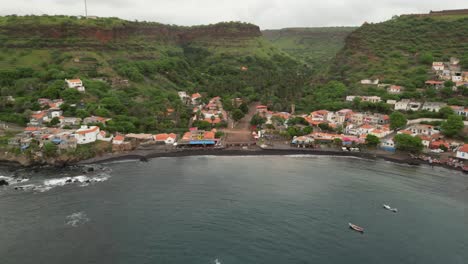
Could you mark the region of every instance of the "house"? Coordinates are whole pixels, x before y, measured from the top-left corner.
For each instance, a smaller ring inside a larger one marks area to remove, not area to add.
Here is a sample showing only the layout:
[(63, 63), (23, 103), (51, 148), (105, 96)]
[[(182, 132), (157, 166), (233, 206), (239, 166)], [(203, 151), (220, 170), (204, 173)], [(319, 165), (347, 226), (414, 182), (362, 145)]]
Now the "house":
[(419, 135), (420, 139), (421, 138), (423, 146), (427, 148), (429, 148), (430, 144), (432, 140), (430, 136), (423, 135)]
[(430, 81), (426, 81), (425, 83), (427, 87), (433, 88), (437, 90), (442, 89), (444, 87), (444, 83), (443, 81), (429, 80)]
[(47, 115), (48, 119), (50, 120), (54, 118), (58, 118), (62, 116), (63, 112), (61, 109), (54, 109), (52, 108), (48, 110)]
[(67, 126), (76, 126), (80, 124), (82, 120), (81, 118), (73, 117), (63, 117), (63, 119), (61, 121), (62, 125)]
[(445, 66), (444, 62), (433, 62), (432, 69), (435, 71), (443, 71), (445, 67)]
[(177, 136), (177, 135), (172, 133), (170, 134), (160, 134), (154, 135), (154, 141), (156, 141), (158, 143), (170, 144), (174, 144), (176, 142)]
[(379, 79), (371, 80), (373, 79), (364, 79), (360, 81), (361, 84), (366, 85), (378, 85), (379, 83)]
[(112, 143), (116, 145), (120, 145), (124, 143), (125, 137), (126, 136), (121, 135), (117, 135), (113, 138)]
[(107, 132), (105, 131), (100, 131), (98, 135), (97, 136), (97, 140), (108, 142), (111, 142), (113, 140), (113, 136), (111, 134), (108, 138), (107, 136)]
[(422, 110), (426, 110), (432, 112), (439, 112), (441, 108), (442, 108), (448, 105), (446, 103), (436, 102), (427, 102), (423, 104)]
[(431, 136), (438, 133), (438, 131), (434, 130), (434, 127), (430, 125), (429, 125), (417, 124), (419, 125), (414, 125), (406, 129), (409, 130), (414, 135), (422, 135)]
[(65, 79), (66, 84), (67, 82), (68, 88), (70, 88), (75, 89), (80, 92), (85, 92), (85, 87), (83, 85), (82, 81), (79, 79)]
[(395, 152), (396, 150), (395, 141), (394, 143), (393, 139), (386, 139), (388, 140), (384, 140), (381, 144), (380, 147), (384, 150), (390, 152)]
[(468, 160), (468, 144), (465, 144), (457, 150), (456, 157), (460, 159)]
[(463, 73), (462, 71), (463, 80), (464, 82), (468, 82), (468, 71), (464, 71)]
[(398, 111), (399, 110), (406, 111), (408, 108), (408, 106), (411, 101), (408, 99), (403, 99), (403, 100), (396, 102), (395, 107), (394, 109)]
[(387, 89), (387, 91), (388, 93), (393, 94), (400, 94), (402, 92), (403, 88), (402, 86), (392, 85)]
[(463, 81), (463, 77), (460, 72), (457, 72), (453, 74), (452, 77), (452, 82), (457, 83), (457, 82), (461, 82)]
[(362, 96), (361, 99), (362, 101), (367, 102), (376, 103), (381, 102), (381, 97), (375, 96)]
[(394, 105), (398, 102), (395, 100), (387, 100), (386, 103), (390, 105)]
[(80, 128), (81, 129), (76, 130), (74, 135), (77, 140), (77, 144), (87, 144), (92, 143), (96, 141), (99, 133), (100, 133), (100, 128), (97, 126), (92, 126), (90, 127), (85, 125)]
[(144, 142), (153, 141), (153, 135), (149, 134), (137, 134), (131, 133), (124, 136), (126, 137), (126, 138), (135, 140)]
[(466, 108), (462, 106), (450, 106), (455, 113), (455, 114), (465, 117), (463, 118), (468, 118), (468, 108)]
[(192, 105), (198, 105), (200, 102), (201, 97), (202, 97), (200, 93), (194, 93), (193, 95), (192, 93), (191, 100)]
[(31, 115), (30, 120), (28, 124), (28, 125), (33, 126), (41, 126), (45, 121), (46, 123), (48, 119), (47, 115), (47, 111), (38, 111)]
[(409, 103), (408, 106), (407, 110), (416, 111), (420, 110), (422, 105), (422, 103), (413, 101)]
[(358, 134), (370, 134), (374, 129), (375, 131), (375, 127), (371, 125), (367, 124), (365, 124), (358, 128)]
[(353, 113), (351, 116), (351, 121), (353, 124), (360, 125), (364, 123), (364, 114), (360, 113)]
[(268, 107), (264, 105), (258, 105), (256, 108), (256, 113), (264, 113), (268, 112)]
[(431, 142), (429, 148), (432, 149), (440, 149), (444, 148), (444, 149), (448, 150), (450, 146), (449, 145), (448, 143), (442, 140), (439, 140)]
[(88, 117), (83, 120), (83, 123), (87, 125), (90, 124), (95, 124), (100, 123), (105, 124), (112, 119), (108, 118), (107, 118), (96, 116), (90, 116), (92, 117)]

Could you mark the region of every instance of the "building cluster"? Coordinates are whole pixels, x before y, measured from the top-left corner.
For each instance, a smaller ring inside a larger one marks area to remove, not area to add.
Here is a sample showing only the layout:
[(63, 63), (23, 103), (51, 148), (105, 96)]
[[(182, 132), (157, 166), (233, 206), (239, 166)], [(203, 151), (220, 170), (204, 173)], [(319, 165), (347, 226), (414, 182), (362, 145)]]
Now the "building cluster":
[(459, 86), (468, 85), (468, 71), (463, 71), (460, 64), (460, 59), (452, 57), (449, 62), (433, 62), (432, 68), (434, 75), (434, 80), (431, 80), (425, 83), (431, 85), (437, 88), (444, 87), (439, 85), (444, 83), (446, 81), (452, 81), (457, 87)]
[(206, 104), (201, 103), (196, 105), (193, 109), (193, 121), (204, 121), (208, 122), (212, 124), (218, 124), (224, 121), (227, 122), (227, 114), (223, 107), (220, 97), (214, 97)]
[(80, 92), (85, 92), (85, 88), (81, 79), (65, 79), (65, 81), (69, 89), (75, 89)]

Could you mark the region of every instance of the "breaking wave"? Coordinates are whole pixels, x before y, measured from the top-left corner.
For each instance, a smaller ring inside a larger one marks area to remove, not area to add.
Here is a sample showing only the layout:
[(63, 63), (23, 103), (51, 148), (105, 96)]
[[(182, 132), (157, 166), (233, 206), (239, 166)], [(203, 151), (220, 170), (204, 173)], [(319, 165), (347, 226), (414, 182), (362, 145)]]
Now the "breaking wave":
[(87, 186), (91, 184), (103, 182), (109, 179), (111, 175), (104, 173), (94, 176), (90, 177), (82, 175), (78, 176), (49, 179), (44, 180), (42, 183), (36, 184), (30, 184), (26, 185), (16, 186), (13, 188), (16, 190), (32, 191), (45, 192), (54, 188), (69, 185)]
[(74, 213), (66, 217), (67, 220), (66, 225), (70, 226), (75, 227), (82, 225), (90, 221), (90, 220), (84, 212), (76, 212), (78, 213)]

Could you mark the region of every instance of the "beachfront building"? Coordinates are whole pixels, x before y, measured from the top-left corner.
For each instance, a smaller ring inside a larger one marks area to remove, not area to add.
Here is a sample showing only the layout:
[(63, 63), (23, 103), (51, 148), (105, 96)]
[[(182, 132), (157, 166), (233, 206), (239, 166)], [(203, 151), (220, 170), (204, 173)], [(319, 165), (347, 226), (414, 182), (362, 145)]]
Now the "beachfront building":
[(157, 134), (153, 136), (155, 142), (157, 143), (161, 143), (169, 145), (171, 145), (175, 143), (177, 138), (177, 135), (173, 133), (169, 134), (163, 133), (165, 134)]
[(460, 159), (468, 160), (468, 144), (465, 144), (457, 150), (456, 157)]
[(191, 128), (190, 131), (185, 133), (181, 139), (177, 143), (179, 147), (213, 147), (218, 144), (219, 140), (219, 139), (215, 138), (215, 130), (211, 131), (198, 130), (197, 128)]
[(99, 133), (100, 133), (100, 128), (97, 126), (91, 126), (91, 127), (84, 125), (85, 126), (81, 126), (81, 128), (75, 131), (74, 135), (77, 140), (77, 144), (87, 144), (92, 143), (96, 141)]

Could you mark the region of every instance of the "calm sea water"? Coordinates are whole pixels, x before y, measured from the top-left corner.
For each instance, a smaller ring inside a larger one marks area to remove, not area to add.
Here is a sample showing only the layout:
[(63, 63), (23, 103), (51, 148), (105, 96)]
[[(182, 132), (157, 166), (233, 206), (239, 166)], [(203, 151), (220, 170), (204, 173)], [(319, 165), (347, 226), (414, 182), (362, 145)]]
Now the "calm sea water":
[[(83, 178), (72, 178), (80, 182), (65, 185), (65, 177), (75, 177), (81, 173), (71, 171), (27, 173), (30, 180), (0, 189), (0, 263), (62, 263), (201, 263), (360, 263), (468, 263), (468, 176), (459, 173), (437, 168), (413, 167), (348, 158), (320, 157), (194, 157), (154, 159), (147, 163), (133, 162), (107, 164), (103, 170)], [(363, 235), (348, 229), (348, 221), (367, 228)], [(382, 209), (383, 202), (399, 209), (397, 214)], [(27, 186), (25, 191), (14, 190), (14, 186)]]

